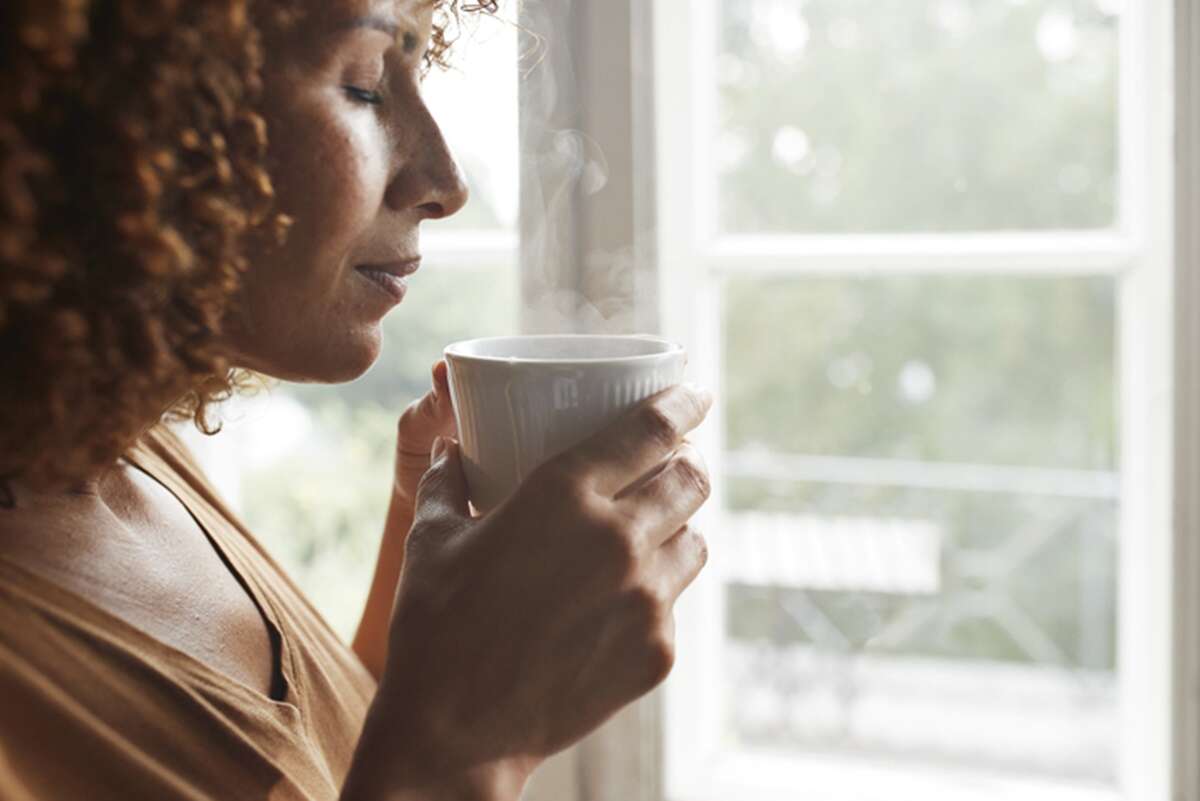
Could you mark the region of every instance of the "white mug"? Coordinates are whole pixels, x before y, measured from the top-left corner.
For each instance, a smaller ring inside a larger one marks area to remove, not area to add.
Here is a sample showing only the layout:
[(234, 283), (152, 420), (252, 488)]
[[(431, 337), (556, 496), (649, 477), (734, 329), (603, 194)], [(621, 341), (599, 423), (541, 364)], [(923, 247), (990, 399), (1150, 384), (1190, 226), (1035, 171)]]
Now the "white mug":
[(456, 416), (470, 501), (476, 510), (485, 514), (506, 499), (539, 465), (597, 432), (639, 402), (682, 381), (687, 356), (681, 346), (650, 336), (572, 335), (538, 335), (477, 339), (452, 344), (445, 349), (451, 395)]

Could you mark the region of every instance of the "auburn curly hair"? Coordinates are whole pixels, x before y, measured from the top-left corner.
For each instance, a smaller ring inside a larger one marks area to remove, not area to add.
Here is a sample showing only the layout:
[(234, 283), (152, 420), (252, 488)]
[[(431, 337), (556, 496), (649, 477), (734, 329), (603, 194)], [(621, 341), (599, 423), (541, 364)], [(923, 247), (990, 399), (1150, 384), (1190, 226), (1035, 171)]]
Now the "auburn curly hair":
[[(303, 19), (297, 0), (5, 0), (0, 3), (0, 400), (0, 497), (12, 477), (42, 489), (69, 485), (101, 471), (162, 415), (192, 420), (210, 434), (209, 407), (253, 381), (231, 365), (219, 344), (222, 323), (248, 266), (245, 254), (251, 242), (283, 241), (289, 220), (273, 207), (273, 188), (265, 166), (270, 132), (258, 108), (265, 42)], [(459, 9), (457, 0), (427, 0), (439, 7), (427, 65), (443, 63)], [(496, 10), (490, 2), (461, 6), (461, 10)]]

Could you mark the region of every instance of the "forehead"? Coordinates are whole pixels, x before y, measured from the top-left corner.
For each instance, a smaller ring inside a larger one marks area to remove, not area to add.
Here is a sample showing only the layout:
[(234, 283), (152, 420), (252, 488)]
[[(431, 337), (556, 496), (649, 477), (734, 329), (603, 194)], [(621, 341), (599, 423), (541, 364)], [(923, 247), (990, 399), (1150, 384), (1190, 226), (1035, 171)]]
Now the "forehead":
[(308, 18), (313, 27), (324, 32), (361, 28), (387, 33), (402, 43), (415, 36), (419, 41), (427, 38), (431, 30), (433, 13), (440, 0), (307, 0)]

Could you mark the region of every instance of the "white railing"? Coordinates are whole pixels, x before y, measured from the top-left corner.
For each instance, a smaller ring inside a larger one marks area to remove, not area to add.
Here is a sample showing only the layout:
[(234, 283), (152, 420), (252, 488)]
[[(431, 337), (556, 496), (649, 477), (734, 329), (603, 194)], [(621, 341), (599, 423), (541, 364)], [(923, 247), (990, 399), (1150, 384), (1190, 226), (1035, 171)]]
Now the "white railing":
[(731, 478), (755, 478), (802, 483), (816, 483), (1008, 494), (1106, 500), (1117, 500), (1120, 496), (1120, 475), (1115, 472), (959, 463), (783, 454), (762, 451), (742, 450), (726, 454), (722, 463), (724, 474)]

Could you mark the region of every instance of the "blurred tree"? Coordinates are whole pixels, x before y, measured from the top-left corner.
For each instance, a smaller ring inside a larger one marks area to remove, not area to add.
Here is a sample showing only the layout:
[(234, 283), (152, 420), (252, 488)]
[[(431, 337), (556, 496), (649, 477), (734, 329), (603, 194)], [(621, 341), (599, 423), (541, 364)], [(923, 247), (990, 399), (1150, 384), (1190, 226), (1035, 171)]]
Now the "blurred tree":
[(720, 84), (720, 210), (722, 226), (729, 231), (852, 232), (1085, 229), (1109, 227), (1115, 222), (1117, 153), (1117, 19), (1088, 0), (1030, 0), (1021, 3), (973, 0), (725, 0), (718, 77)]

